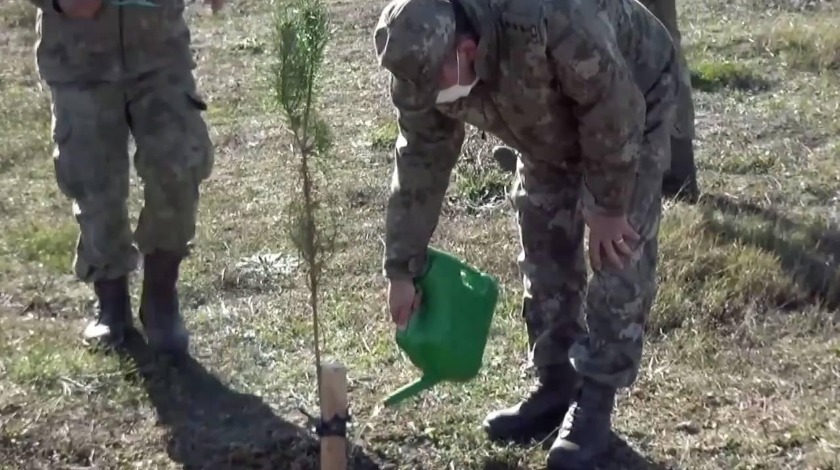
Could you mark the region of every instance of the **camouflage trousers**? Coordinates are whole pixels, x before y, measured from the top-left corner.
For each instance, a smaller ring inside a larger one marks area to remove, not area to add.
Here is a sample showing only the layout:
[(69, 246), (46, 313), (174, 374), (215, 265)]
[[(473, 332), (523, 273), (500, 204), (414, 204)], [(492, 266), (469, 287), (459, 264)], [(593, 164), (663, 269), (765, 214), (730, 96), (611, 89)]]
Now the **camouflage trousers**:
[[(75, 276), (86, 282), (116, 278), (136, 269), (140, 254), (162, 249), (187, 256), (195, 231), (200, 183), (211, 174), (214, 158), (208, 130), (201, 114), (207, 105), (198, 97), (191, 69), (161, 70), (123, 83), (72, 83), (50, 84), (53, 116), (54, 164), (58, 188), (73, 201), (74, 214), (80, 228), (74, 263)], [(136, 148), (133, 158), (135, 170), (144, 183), (144, 202), (134, 234), (131, 229), (127, 205), (130, 173), (129, 135), (134, 137)]]
[(641, 237), (634, 255), (622, 270), (606, 266), (602, 270), (594, 272), (588, 282), (584, 246), (585, 224), (581, 209), (586, 193), (582, 174), (519, 161), (511, 199), (517, 213), (522, 251), (518, 259), (524, 285), (523, 314), (529, 337), (531, 365), (541, 374), (571, 366), (580, 374), (617, 388), (630, 386), (636, 380), (642, 355), (645, 325), (657, 292), (658, 233), (662, 211), (662, 178), (670, 163), (670, 137), (675, 105), (674, 95), (677, 91), (676, 72), (673, 67), (646, 96), (648, 107), (642, 153), (635, 189), (627, 216), (630, 224)]

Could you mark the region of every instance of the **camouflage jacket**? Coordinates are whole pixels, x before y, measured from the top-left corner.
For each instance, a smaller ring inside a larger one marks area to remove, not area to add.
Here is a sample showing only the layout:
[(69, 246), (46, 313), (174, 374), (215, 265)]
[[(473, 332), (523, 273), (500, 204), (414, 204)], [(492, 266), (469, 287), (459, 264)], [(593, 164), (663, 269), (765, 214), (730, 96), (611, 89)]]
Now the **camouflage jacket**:
[(392, 279), (417, 277), (424, 270), (426, 248), (439, 219), (442, 202), (464, 139), (464, 122), (495, 135), (521, 152), (524, 166), (582, 172), (585, 180), (584, 197), (591, 209), (610, 214), (623, 214), (633, 192), (646, 118), (646, 92), (658, 82), (673, 61), (674, 48), (669, 34), (656, 17), (634, 0), (460, 0), (466, 13), (480, 34), (475, 69), (480, 80), (468, 97), (447, 104), (421, 104), (404, 81), (391, 78), (391, 97), (397, 109), (400, 134), (395, 151), (395, 167), (386, 215), (384, 274)]
[(38, 39), (36, 50), (37, 65), (42, 78), (48, 82), (76, 82), (115, 81), (147, 72), (171, 64), (194, 67), (190, 49), (190, 33), (183, 17), (184, 0), (153, 0), (157, 7), (131, 6), (114, 6), (107, 0), (103, 0), (102, 8), (94, 19), (70, 19), (55, 10), (53, 0), (29, 0), (39, 8), (37, 25)]

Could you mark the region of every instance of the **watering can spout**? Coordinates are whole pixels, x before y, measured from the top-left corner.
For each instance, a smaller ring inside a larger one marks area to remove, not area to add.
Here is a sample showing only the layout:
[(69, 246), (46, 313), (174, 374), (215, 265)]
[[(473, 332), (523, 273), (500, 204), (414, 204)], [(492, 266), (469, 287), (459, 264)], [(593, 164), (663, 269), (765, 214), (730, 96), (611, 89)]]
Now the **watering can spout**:
[(385, 401), (385, 406), (391, 407), (434, 386), (441, 381), (438, 379), (425, 376), (412, 383), (407, 384), (390, 395)]

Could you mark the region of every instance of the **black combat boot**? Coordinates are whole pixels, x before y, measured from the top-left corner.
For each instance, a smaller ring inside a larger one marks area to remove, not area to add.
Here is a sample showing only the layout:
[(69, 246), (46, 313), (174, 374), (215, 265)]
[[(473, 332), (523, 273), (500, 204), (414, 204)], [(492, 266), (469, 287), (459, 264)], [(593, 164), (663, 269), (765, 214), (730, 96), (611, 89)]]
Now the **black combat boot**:
[(532, 440), (539, 440), (549, 435), (559, 427), (568, 408), (580, 385), (579, 377), (570, 364), (543, 369), (540, 374), (543, 378), (529, 393), (524, 400), (514, 406), (490, 413), (483, 422), (483, 427), (489, 438), (494, 441), (505, 441), (519, 443), (526, 443)]
[(93, 285), (98, 302), (97, 319), (89, 323), (83, 332), (83, 337), (86, 342), (94, 343), (95, 346), (103, 346), (107, 348), (121, 346), (125, 339), (126, 331), (133, 328), (130, 298), (127, 275), (116, 279), (96, 281)]
[(699, 190), (697, 180), (697, 171), (694, 158), (693, 143), (692, 139), (677, 139), (671, 138), (671, 167), (669, 171), (665, 173), (663, 180), (663, 196), (667, 198), (672, 198), (693, 204), (697, 202), (699, 198)]
[(512, 148), (505, 146), (495, 146), (492, 151), (492, 156), (496, 162), (503, 171), (512, 173), (516, 171), (518, 158), (517, 154)]
[(181, 257), (175, 254), (163, 251), (157, 251), (144, 257), (144, 269), (143, 288), (139, 315), (150, 346), (158, 352), (178, 355), (187, 353), (189, 342), (189, 336), (180, 313), (178, 294), (176, 286), (178, 279)]
[(549, 452), (547, 462), (549, 470), (594, 470), (597, 462), (608, 449), (612, 414), (614, 408), (616, 389), (593, 381), (586, 378), (577, 399), (569, 408), (558, 435)]

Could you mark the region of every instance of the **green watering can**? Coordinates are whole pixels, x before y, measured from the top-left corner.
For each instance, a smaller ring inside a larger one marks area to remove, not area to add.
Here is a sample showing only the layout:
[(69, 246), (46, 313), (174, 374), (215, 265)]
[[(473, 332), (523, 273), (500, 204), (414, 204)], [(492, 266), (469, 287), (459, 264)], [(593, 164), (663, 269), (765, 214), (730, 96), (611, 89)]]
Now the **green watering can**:
[(422, 294), (420, 308), (411, 318), (406, 328), (396, 333), (396, 343), (422, 373), (421, 378), (401, 388), (385, 399), (385, 406), (392, 406), (420, 393), (443, 381), (465, 382), (475, 377), (481, 367), (486, 344), (499, 293), (498, 281), (493, 277), (477, 270), (448, 253), (432, 248), (428, 248), (428, 270), (415, 282)]

